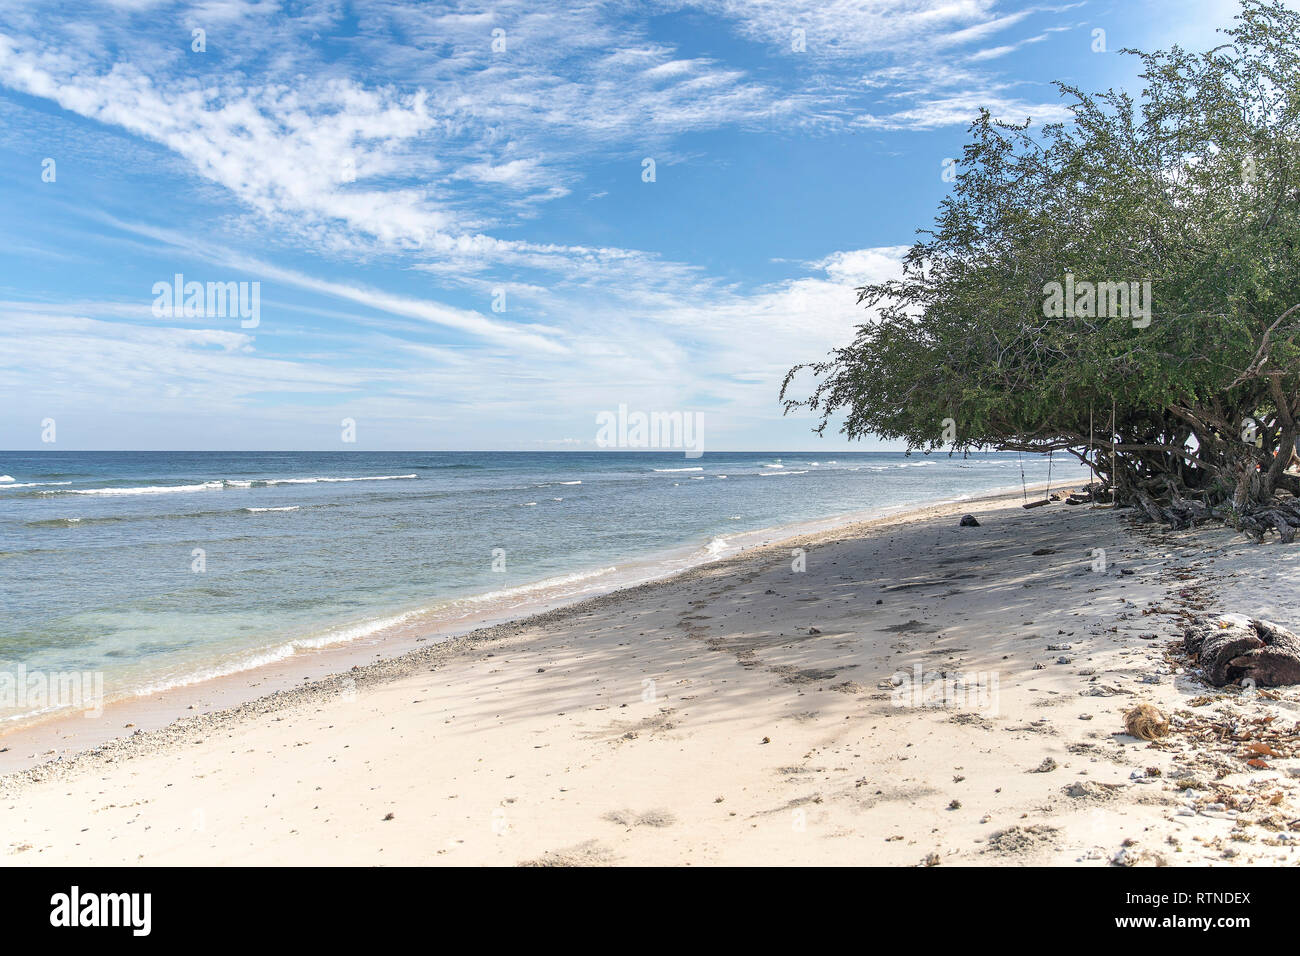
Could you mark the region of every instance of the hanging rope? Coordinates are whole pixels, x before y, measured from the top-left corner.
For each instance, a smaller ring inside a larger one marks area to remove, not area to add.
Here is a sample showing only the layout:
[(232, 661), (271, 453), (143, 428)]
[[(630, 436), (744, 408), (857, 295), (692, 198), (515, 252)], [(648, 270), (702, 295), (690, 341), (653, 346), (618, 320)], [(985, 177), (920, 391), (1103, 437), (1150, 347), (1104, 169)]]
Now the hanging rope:
[(1090, 402), (1090, 421), (1088, 455), (1090, 471), (1092, 476), (1092, 486), (1090, 490), (1091, 494), (1095, 495), (1097, 491), (1096, 458), (1096, 452), (1094, 448), (1094, 414), (1092, 405)]
[(1118, 440), (1116, 433), (1116, 400), (1113, 398), (1112, 407), (1111, 434), (1112, 464), (1110, 481), (1112, 498), (1111, 507), (1115, 508), (1118, 504), (1118, 476), (1116, 462), (1116, 447)]
[(1050, 500), (1052, 471), (1052, 458), (1053, 452), (1049, 448), (1049, 455), (1048, 478), (1047, 488), (1045, 492), (1045, 499)]
[(1027, 491), (1027, 485), (1026, 485), (1022, 453), (1018, 450), (1018, 457), (1020, 468), (1020, 475), (1022, 479), (1022, 496), (1024, 501), (1028, 502)]

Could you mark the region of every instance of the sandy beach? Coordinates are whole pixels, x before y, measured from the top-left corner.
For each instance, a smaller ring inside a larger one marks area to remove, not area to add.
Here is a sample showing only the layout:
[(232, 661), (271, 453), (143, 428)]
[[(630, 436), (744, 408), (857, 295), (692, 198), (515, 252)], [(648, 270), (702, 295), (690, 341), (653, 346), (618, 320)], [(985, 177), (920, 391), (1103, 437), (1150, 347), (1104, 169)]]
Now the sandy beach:
[[(1085, 505), (1021, 509), (1019, 494), (927, 508), (759, 548), (681, 574), (404, 654), (221, 711), (192, 716), (148, 732), (122, 726), (120, 738), (82, 754), (64, 753), (0, 780), (1, 861), (10, 866), (67, 864), (838, 865), (1066, 865), (1293, 864), (1300, 860), (1300, 758), (1296, 748), (1300, 690), (1212, 689), (1190, 673), (1181, 649), (1183, 626), (1196, 615), (1238, 611), (1300, 629), (1300, 549), (1251, 542), (1222, 528), (1176, 533), (1131, 524), (1132, 512)], [(1151, 744), (1124, 733), (1123, 712), (1148, 701), (1173, 720), (1171, 735)], [(10, 733), (0, 745), (21, 752), (24, 738)], [(958, 526), (965, 512), (977, 516), (980, 527)]]

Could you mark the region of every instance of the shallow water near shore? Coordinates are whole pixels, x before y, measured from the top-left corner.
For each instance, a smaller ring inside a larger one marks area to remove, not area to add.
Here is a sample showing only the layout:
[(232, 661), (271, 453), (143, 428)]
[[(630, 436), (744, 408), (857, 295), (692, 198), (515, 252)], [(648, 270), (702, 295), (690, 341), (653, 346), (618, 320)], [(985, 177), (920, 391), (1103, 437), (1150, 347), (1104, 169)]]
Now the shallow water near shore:
[[(840, 516), (868, 514), (1015, 486), (1047, 480), (1048, 462), (1009, 454), (960, 457), (867, 453), (717, 453), (690, 460), (677, 453), (96, 453), (0, 452), (0, 549), (0, 669), (9, 672), (100, 675), (108, 699), (153, 693), (289, 660), (302, 652), (360, 641), (398, 630), (454, 626), (457, 621), (508, 618), (513, 610), (564, 601), (667, 574), (732, 553), (774, 529)], [(31, 687), (0, 701), (0, 720), (11, 722), (77, 704)], [(1083, 480), (1087, 473), (1057, 460), (1054, 475), (1063, 482)]]

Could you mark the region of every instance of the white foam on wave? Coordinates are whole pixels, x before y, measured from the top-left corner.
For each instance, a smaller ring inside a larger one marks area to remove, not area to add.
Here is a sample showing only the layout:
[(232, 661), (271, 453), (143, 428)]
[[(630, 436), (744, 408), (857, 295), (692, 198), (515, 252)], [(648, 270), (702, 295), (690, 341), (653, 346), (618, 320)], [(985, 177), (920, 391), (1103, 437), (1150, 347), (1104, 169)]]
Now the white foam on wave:
[[(134, 487), (79, 489), (70, 489), (48, 492), (48, 494), (72, 494), (96, 496), (121, 496), (175, 493), (188, 493), (221, 490), (228, 488), (246, 489), (258, 484), (269, 486), (277, 485), (402, 480), (417, 479), (417, 474), (407, 475), (331, 477), (319, 476), (304, 478), (260, 479), (231, 479), (211, 480), (196, 484), (178, 485), (150, 485)], [(70, 484), (69, 481), (47, 484)], [(16, 485), (8, 485), (4, 487), (21, 487)]]
[(290, 512), (299, 510), (299, 506), (285, 506), (283, 507), (263, 507), (259, 508), (255, 507), (245, 508), (244, 510), (251, 513), (276, 512)]
[(808, 470), (800, 470), (796, 471), (768, 472), (761, 472), (760, 475), (766, 477), (784, 477), (808, 474)]
[(684, 467), (682, 468), (660, 468), (652, 469), (652, 471), (659, 473), (670, 473), (693, 472), (703, 471), (703, 467)]
[(199, 484), (185, 485), (164, 485), (118, 488), (75, 489), (53, 492), (47, 494), (70, 494), (94, 496), (116, 496), (139, 495), (173, 493), (188, 493), (206, 491), (219, 490), (223, 489), (223, 483), (218, 481), (210, 481)]
[(563, 485), (581, 485), (583, 481), (579, 480), (575, 480), (571, 481), (566, 481), (558, 482), (558, 484)]
[(404, 475), (370, 476), (344, 477), (322, 477), (271, 479), (267, 479), (262, 482), (267, 485), (295, 484), (331, 483), (370, 481), (408, 480), (419, 478), (418, 474), (408, 474)]
[(720, 536), (712, 538), (704, 549), (706, 553), (712, 556), (716, 556), (721, 554), (728, 550), (731, 546), (729, 542), (724, 538)]
[(9, 475), (0, 475), (0, 483), (7, 483), (12, 482), (16, 479)]
[(39, 487), (54, 486), (63, 486), (70, 485), (72, 481), (40, 482), (14, 483), (11, 478), (9, 481), (0, 485), (0, 489), (6, 490), (11, 489)]
[(614, 566), (601, 569), (558, 576), (519, 586), (479, 594), (453, 601), (452, 606), (458, 607), (469, 606), (527, 596), (543, 590), (563, 588), (612, 573), (618, 569)]
[(174, 679), (161, 681), (135, 690), (133, 695), (140, 697), (180, 687), (188, 686), (254, 669), (289, 658), (301, 650), (311, 650), (354, 641), (404, 623), (419, 612), (411, 611), (402, 614), (329, 630), (320, 636), (296, 639), (266, 650), (250, 653), (230, 662)]

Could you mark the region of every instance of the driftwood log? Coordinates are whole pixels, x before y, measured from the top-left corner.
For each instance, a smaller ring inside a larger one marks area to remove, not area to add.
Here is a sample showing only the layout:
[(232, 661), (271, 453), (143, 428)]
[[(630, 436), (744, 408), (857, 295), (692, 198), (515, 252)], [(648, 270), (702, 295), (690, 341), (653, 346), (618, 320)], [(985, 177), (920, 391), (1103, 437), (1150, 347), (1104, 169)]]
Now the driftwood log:
[(1087, 484), (1081, 489), (1070, 492), (1065, 499), (1068, 505), (1077, 505), (1087, 503), (1112, 503), (1112, 496), (1109, 489), (1099, 482)]
[(1268, 687), (1300, 683), (1300, 637), (1288, 630), (1270, 622), (1233, 614), (1228, 614), (1188, 627), (1184, 635), (1184, 648), (1202, 669), (1207, 681), (1216, 686), (1253, 681), (1255, 686)]

